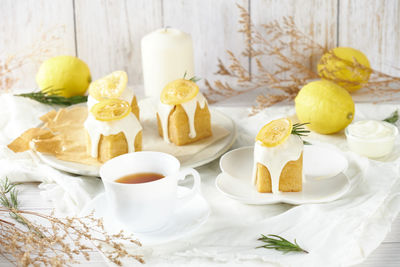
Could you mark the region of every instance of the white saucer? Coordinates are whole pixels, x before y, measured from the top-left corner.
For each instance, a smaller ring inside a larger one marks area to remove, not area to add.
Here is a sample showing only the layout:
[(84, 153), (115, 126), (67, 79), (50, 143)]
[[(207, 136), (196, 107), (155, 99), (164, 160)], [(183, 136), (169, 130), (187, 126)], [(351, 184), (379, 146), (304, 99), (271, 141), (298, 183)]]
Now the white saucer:
[[(106, 231), (110, 233), (117, 233), (122, 230), (129, 234), (133, 234), (142, 244), (147, 246), (156, 245), (172, 241), (183, 237), (196, 230), (207, 221), (210, 213), (210, 209), (208, 204), (204, 198), (199, 194), (194, 197), (189, 203), (178, 203), (178, 207), (174, 215), (165, 226), (158, 230), (152, 232), (140, 233), (133, 233), (128, 230), (116, 220), (108, 215), (107, 202), (105, 193), (102, 193), (85, 206), (85, 207), (80, 215), (84, 216), (94, 211), (94, 217), (103, 218)], [(190, 190), (186, 187), (178, 186), (178, 195)]]
[(251, 183), (253, 163), (253, 147), (245, 147), (230, 151), (223, 156), (220, 161), (220, 167), (223, 172), (216, 178), (216, 187), (225, 195), (231, 198), (247, 204), (254, 204), (259, 205), (264, 204), (285, 203), (294, 204), (317, 203), (329, 202), (337, 199), (344, 195), (350, 188), (350, 184), (348, 179), (344, 173), (348, 165), (346, 158), (338, 152), (334, 150), (320, 146), (313, 145), (304, 147), (304, 159), (303, 163), (305, 178), (303, 182), (303, 190), (300, 192), (282, 192), (277, 194), (265, 193), (259, 193)]
[[(232, 119), (221, 112), (210, 108), (212, 121), (214, 125), (218, 125), (229, 131), (229, 134), (190, 157), (186, 157), (185, 161), (181, 161), (182, 167), (194, 168), (206, 164), (219, 157), (229, 149), (235, 141), (236, 135), (236, 127)], [(99, 176), (99, 172), (100, 166), (87, 165), (73, 162), (70, 162), (58, 159), (54, 156), (34, 151), (43, 162), (50, 166), (59, 170), (79, 175), (92, 176)], [(215, 153), (216, 148), (217, 152)]]

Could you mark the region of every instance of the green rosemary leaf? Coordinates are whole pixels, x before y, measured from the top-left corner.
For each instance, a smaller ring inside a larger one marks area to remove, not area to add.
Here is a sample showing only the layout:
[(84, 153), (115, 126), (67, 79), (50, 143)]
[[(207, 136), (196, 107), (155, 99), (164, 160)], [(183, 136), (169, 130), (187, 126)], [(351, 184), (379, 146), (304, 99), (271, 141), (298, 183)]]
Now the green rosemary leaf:
[(292, 130), (291, 134), (300, 136), (307, 136), (310, 132), (310, 131), (303, 127), (308, 124), (310, 123), (297, 123), (292, 125)]
[(63, 90), (61, 89), (52, 89), (46, 88), (42, 91), (20, 94), (15, 95), (17, 96), (29, 98), (44, 104), (53, 105), (57, 105), (68, 106), (80, 103), (86, 102), (87, 100), (87, 96), (79, 96), (65, 97), (58, 94)]
[[(195, 83), (201, 80), (201, 78), (194, 76), (189, 79), (187, 79)], [(184, 79), (186, 79), (187, 72), (185, 71), (183, 78)]]
[(201, 78), (194, 76), (193, 77), (189, 79), (191, 81), (195, 83), (201, 80)]
[(8, 198), (6, 196), (0, 195), (0, 204), (5, 207), (10, 206), (10, 204)]
[(17, 184), (11, 183), (10, 182), (7, 176), (2, 182), (0, 185), (0, 194), (3, 195), (7, 194), (16, 187)]
[(14, 188), (10, 193), (11, 207), (15, 209), (19, 208), (18, 207), (18, 199), (17, 194), (18, 196), (18, 191)]
[(0, 204), (4, 207), (8, 209), (9, 211), (10, 216), (18, 222), (24, 225), (29, 227), (22, 216), (15, 212), (18, 208), (19, 205), (18, 200), (18, 192), (16, 189), (17, 184), (11, 183), (10, 182), (8, 178), (6, 177), (7, 178), (1, 180), (0, 183)]
[(306, 145), (312, 145), (310, 142), (303, 140), (303, 144)]
[(266, 244), (255, 248), (261, 248), (272, 249), (283, 252), (283, 253), (294, 252), (300, 252), (307, 253), (309, 252), (300, 247), (295, 238), (294, 243), (292, 243), (281, 236), (275, 235), (270, 235), (266, 236), (262, 234), (260, 238), (258, 238), (258, 240), (265, 243)]
[(17, 196), (18, 192), (15, 188), (17, 184), (12, 184), (9, 180), (7, 176), (6, 178), (1, 180), (0, 185), (0, 204), (5, 207), (9, 209), (17, 209), (18, 207), (18, 200)]
[(396, 110), (391, 114), (392, 115), (388, 117), (383, 120), (384, 121), (388, 122), (389, 123), (395, 124), (398, 121), (399, 117), (398, 110)]

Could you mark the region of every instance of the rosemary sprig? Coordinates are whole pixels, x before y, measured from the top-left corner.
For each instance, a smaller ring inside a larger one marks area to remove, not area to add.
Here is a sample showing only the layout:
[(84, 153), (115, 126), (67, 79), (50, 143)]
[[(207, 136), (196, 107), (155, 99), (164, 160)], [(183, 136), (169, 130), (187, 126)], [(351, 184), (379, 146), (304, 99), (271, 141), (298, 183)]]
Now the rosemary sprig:
[(303, 126), (311, 123), (295, 123), (297, 124), (293, 124), (292, 130), (291, 134), (301, 136), (299, 137), (306, 136), (311, 132), (303, 127)]
[(259, 248), (274, 249), (280, 251), (286, 254), (286, 253), (291, 252), (298, 252), (309, 253), (309, 252), (303, 249), (297, 244), (296, 239), (295, 238), (294, 243), (292, 243), (284, 238), (277, 235), (270, 235), (266, 236), (262, 234), (260, 238), (257, 239), (267, 244), (255, 248)]
[[(201, 80), (201, 78), (195, 76), (191, 77), (193, 78), (187, 79), (195, 83)], [(185, 71), (183, 78), (184, 79), (186, 79), (187, 72)]]
[(43, 233), (35, 227), (23, 216), (19, 212), (18, 191), (15, 189), (18, 184), (9, 182), (8, 176), (6, 178), (0, 181), (0, 203), (4, 208), (8, 209), (10, 217), (20, 224), (25, 226), (34, 233), (40, 237), (44, 237)]
[(388, 122), (389, 123), (395, 124), (398, 121), (399, 117), (398, 110), (396, 110), (391, 114), (392, 115), (388, 117), (383, 120), (384, 121)]
[(41, 91), (28, 93), (18, 94), (14, 96), (17, 96), (26, 97), (34, 100), (44, 104), (53, 105), (58, 105), (69, 106), (75, 104), (82, 103), (87, 101), (87, 96), (79, 96), (65, 97), (58, 94), (63, 90), (61, 89), (53, 89), (47, 88)]
[(16, 186), (17, 184), (10, 183), (9, 179), (6, 177), (5, 179), (1, 180), (0, 185), (0, 203), (1, 205), (9, 210), (9, 215), (15, 220), (23, 225), (27, 226), (29, 229), (29, 225), (24, 218), (17, 213), (16, 214), (16, 210), (18, 210), (18, 196), (17, 198), (18, 191), (16, 190)]
[[(309, 123), (297, 123), (293, 125), (291, 134), (296, 135), (298, 135), (301, 139), (301, 137), (306, 136), (310, 133), (310, 131), (305, 129), (304, 126), (304, 125), (311, 124)], [(303, 140), (303, 144), (306, 145), (312, 145), (312, 144), (308, 142)]]
[(193, 77), (189, 79), (191, 81), (195, 83), (201, 80), (201, 78), (194, 76)]
[[(0, 204), (5, 207), (10, 207), (17, 208), (18, 206), (16, 186), (16, 184), (10, 183), (8, 177), (4, 178), (6, 179), (1, 180), (0, 187)], [(8, 198), (8, 195), (10, 195), (10, 198)]]

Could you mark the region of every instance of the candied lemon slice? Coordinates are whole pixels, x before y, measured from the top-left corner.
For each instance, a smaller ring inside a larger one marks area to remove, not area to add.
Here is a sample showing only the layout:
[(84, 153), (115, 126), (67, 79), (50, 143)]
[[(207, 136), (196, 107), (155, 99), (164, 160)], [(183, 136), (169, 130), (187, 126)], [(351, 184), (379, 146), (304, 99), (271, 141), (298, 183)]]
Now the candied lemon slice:
[(196, 83), (190, 80), (183, 79), (179, 79), (171, 82), (167, 84), (164, 88), (161, 93), (161, 102), (165, 104), (172, 105), (182, 104), (191, 100), (198, 94), (199, 88)]
[(259, 132), (256, 137), (256, 141), (260, 141), (264, 146), (269, 147), (273, 147), (278, 145), (281, 144), (287, 140), (290, 135), (292, 131), (292, 124), (291, 120), (286, 118), (276, 120), (272, 121), (264, 126), (263, 127)]
[(116, 98), (120, 97), (122, 93), (125, 89), (127, 85), (127, 79), (128, 81), (127, 75), (125, 71), (115, 71), (110, 74), (106, 76), (91, 83), (89, 87), (89, 94), (97, 100), (100, 101), (106, 99)]
[(107, 99), (99, 102), (94, 105), (93, 106), (90, 111), (94, 115), (97, 120), (104, 121), (108, 121), (119, 120), (125, 117), (131, 113), (131, 107), (128, 102), (123, 100), (117, 99)]

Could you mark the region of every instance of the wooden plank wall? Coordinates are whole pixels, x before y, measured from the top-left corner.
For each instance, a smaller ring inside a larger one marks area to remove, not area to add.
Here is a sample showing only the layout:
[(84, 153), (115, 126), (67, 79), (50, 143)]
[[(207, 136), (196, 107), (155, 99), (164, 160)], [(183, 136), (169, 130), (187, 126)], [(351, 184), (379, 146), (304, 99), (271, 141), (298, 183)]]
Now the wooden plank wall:
[[(396, 0), (238, 0), (62, 0), (1, 0), (0, 17), (0, 58), (22, 51), (36, 42), (42, 32), (59, 25), (63, 25), (63, 31), (59, 39), (59, 46), (46, 56), (69, 54), (78, 56), (88, 63), (94, 80), (116, 69), (123, 69), (128, 72), (130, 84), (142, 84), (142, 76), (140, 50), (140, 40), (147, 33), (160, 27), (169, 26), (178, 28), (190, 33), (194, 39), (196, 72), (198, 76), (212, 79), (216, 70), (217, 58), (227, 59), (226, 49), (239, 53), (245, 45), (243, 36), (237, 32), (239, 13), (236, 3), (250, 9), (251, 18), (256, 26), (288, 15), (293, 16), (300, 29), (309, 34), (317, 41), (331, 48), (338, 45), (355, 47), (366, 53), (370, 59), (373, 67), (391, 74), (400, 75), (400, 32), (397, 28), (400, 24), (400, 2)], [(35, 88), (34, 76), (40, 64), (39, 60), (20, 69), (16, 76), (23, 77), (14, 87)], [(309, 64), (315, 65), (316, 59)]]
[[(256, 27), (262, 24), (265, 24), (273, 20), (279, 20), (284, 16), (291, 16), (293, 17), (298, 28), (311, 37), (315, 41), (327, 47), (335, 47), (337, 44), (337, 18), (338, 10), (337, 6), (338, 0), (328, 0), (324, 1), (316, 0), (287, 0), (283, 1), (277, 0), (269, 0), (267, 1), (251, 1), (251, 18)], [(316, 68), (319, 57), (317, 58), (312, 58), (309, 63), (312, 67)], [(257, 70), (254, 61), (253, 63), (252, 72)]]
[[(35, 49), (31, 47), (36, 44), (43, 41), (43, 35), (46, 34), (57, 37), (56, 41), (49, 44), (43, 43), (44, 48), (48, 48), (48, 46), (55, 46), (47, 54), (51, 55), (68, 54), (75, 55), (74, 19), (73, 18), (74, 10), (72, 1), (58, 0), (0, 0), (0, 62), (9, 56), (30, 54)], [(23, 87), (30, 88), (36, 88), (35, 75), (40, 64), (40, 62), (44, 58), (36, 57), (14, 73), (18, 81), (13, 88)]]
[(340, 0), (339, 6), (338, 33), (338, 42), (340, 46), (346, 46), (359, 47), (362, 51), (368, 55), (372, 67), (392, 75), (400, 76), (400, 1), (396, 0)]

